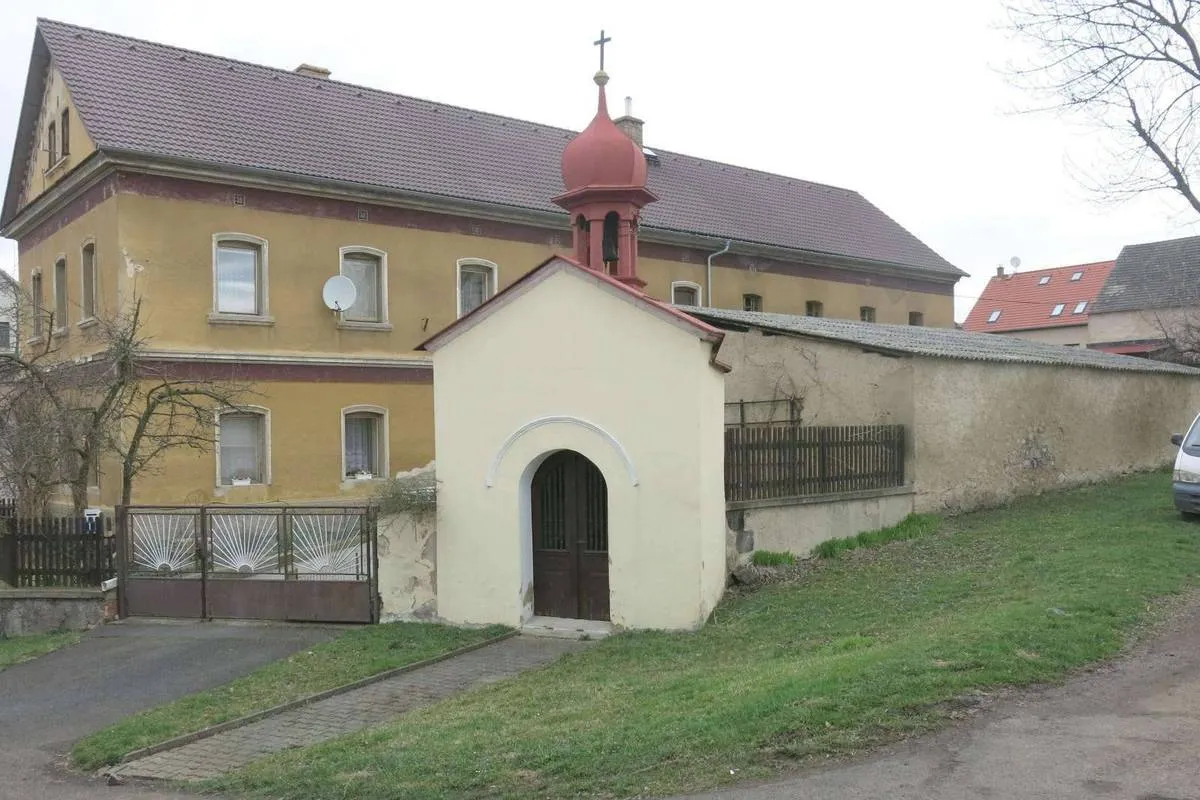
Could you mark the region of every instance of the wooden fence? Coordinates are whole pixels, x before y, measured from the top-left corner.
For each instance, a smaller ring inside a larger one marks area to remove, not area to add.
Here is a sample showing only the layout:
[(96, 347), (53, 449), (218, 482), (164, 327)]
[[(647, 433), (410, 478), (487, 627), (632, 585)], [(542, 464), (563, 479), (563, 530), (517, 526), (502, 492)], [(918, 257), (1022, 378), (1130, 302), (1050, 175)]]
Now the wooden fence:
[(115, 540), (112, 534), (112, 517), (105, 516), (94, 520), (80, 518), (0, 519), (0, 580), (14, 587), (95, 587), (115, 575)]
[(905, 430), (903, 425), (874, 425), (818, 427), (779, 422), (727, 426), (725, 433), (725, 482), (727, 502), (821, 495), (904, 486)]

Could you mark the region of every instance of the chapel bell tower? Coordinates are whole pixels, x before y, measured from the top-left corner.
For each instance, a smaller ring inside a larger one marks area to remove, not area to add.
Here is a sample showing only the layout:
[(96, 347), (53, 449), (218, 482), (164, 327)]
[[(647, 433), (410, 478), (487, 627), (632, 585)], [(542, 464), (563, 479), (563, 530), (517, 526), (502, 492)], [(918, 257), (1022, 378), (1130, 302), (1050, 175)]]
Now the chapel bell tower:
[(611, 120), (607, 109), (605, 87), (609, 79), (604, 70), (604, 44), (609, 41), (602, 31), (600, 40), (601, 64), (593, 79), (598, 87), (598, 105), (596, 115), (588, 126), (567, 145), (562, 154), (561, 169), (566, 191), (552, 200), (568, 211), (572, 221), (574, 257), (586, 267), (608, 273), (624, 283), (640, 289), (646, 284), (637, 276), (637, 231), (640, 209), (657, 198), (646, 189), (647, 164), (641, 148)]

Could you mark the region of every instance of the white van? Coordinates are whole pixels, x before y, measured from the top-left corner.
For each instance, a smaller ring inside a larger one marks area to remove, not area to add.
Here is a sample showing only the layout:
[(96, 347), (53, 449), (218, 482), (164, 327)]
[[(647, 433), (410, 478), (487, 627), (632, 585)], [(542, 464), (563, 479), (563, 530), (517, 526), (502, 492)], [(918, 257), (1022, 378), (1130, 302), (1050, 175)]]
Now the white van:
[(1175, 506), (1185, 518), (1200, 517), (1200, 414), (1191, 424), (1186, 434), (1172, 434), (1171, 443), (1180, 447), (1174, 465), (1173, 480), (1173, 490)]

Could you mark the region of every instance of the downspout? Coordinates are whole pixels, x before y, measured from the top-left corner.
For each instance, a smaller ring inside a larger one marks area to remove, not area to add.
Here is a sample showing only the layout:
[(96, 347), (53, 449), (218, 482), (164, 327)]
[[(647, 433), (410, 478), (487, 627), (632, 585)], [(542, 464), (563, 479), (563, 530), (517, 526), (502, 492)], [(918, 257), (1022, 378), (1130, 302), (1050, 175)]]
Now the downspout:
[(731, 240), (726, 240), (724, 248), (708, 255), (707, 260), (704, 306), (712, 308), (713, 262), (714, 258), (725, 254), (729, 252), (731, 248)]

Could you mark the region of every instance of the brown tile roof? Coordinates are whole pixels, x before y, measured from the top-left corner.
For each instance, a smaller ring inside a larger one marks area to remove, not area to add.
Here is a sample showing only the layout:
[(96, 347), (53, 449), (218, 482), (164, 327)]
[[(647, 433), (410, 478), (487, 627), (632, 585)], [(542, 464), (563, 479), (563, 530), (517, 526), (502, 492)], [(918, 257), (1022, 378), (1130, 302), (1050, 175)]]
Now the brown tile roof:
[[(251, 64), (43, 19), (38, 22), (29, 82), (40, 84), (39, 60), (51, 56), (63, 74), (87, 130), (101, 150), (134, 153), (247, 170), (262, 170), (323, 181), (468, 200), (562, 214), (549, 200), (562, 191), (558, 159), (572, 131)], [(935, 279), (953, 280), (964, 274), (856, 192), (655, 149), (658, 159), (650, 169), (649, 188), (662, 199), (644, 211), (645, 226), (885, 263), (913, 269)], [(6, 222), (19, 210), (13, 206), (25, 155), (19, 143), (3, 215)]]
[[(1086, 324), (1094, 302), (1099, 294), (1115, 262), (1105, 261), (1018, 273), (991, 279), (963, 324), (964, 330), (978, 332), (1004, 332), (1069, 326)], [(1050, 316), (1057, 304), (1064, 306), (1059, 316)], [(1074, 313), (1079, 303), (1087, 303), (1082, 313)], [(1082, 273), (1079, 281), (1070, 280), (1075, 273)], [(988, 321), (997, 310), (1000, 316), (993, 322)]]

